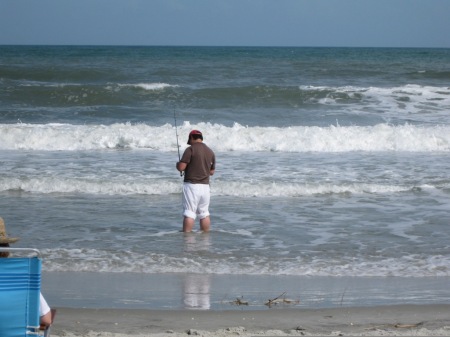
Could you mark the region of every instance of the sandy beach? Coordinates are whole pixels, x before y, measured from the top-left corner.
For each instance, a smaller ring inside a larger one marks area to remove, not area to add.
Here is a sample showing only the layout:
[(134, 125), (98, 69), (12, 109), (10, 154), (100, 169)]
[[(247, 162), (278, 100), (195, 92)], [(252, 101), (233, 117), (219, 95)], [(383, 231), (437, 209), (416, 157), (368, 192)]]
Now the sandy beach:
[(82, 337), (104, 337), (165, 336), (184, 336), (188, 335), (211, 336), (322, 336), (450, 336), (450, 305), (400, 305), (390, 306), (318, 309), (284, 309), (217, 311), (185, 310), (82, 309), (58, 308), (57, 317), (51, 332), (52, 336)]

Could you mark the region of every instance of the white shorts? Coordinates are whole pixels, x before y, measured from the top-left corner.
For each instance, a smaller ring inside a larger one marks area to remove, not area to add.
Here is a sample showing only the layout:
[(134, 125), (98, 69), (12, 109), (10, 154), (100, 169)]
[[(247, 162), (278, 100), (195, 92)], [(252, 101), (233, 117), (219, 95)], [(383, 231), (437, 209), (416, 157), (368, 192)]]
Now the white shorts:
[(199, 184), (183, 183), (183, 216), (191, 218), (196, 219), (197, 215), (200, 219), (204, 219), (210, 215), (209, 211), (210, 197), (210, 188), (209, 184)]

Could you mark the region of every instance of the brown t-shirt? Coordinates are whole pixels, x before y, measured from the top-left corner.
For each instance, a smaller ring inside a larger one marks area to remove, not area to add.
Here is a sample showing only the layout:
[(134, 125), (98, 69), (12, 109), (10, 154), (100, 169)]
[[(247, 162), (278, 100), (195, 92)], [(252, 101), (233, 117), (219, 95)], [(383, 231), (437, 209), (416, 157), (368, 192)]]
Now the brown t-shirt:
[(197, 142), (199, 143), (194, 143), (189, 147), (185, 151), (180, 161), (187, 164), (184, 177), (184, 182), (187, 182), (195, 184), (209, 184), (210, 170), (215, 170), (215, 155), (213, 151), (205, 144), (201, 142)]

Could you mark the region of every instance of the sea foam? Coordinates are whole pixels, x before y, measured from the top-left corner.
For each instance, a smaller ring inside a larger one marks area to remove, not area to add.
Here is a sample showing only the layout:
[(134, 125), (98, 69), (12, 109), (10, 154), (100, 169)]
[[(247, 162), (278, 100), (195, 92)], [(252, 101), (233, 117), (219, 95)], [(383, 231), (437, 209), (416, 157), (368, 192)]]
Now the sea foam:
[[(425, 260), (419, 254), (396, 258), (382, 258), (372, 261), (354, 258), (350, 256), (324, 260), (320, 259), (305, 260), (300, 253), (297, 258), (290, 258), (273, 260), (261, 254), (239, 259), (230, 259), (227, 254), (215, 255), (210, 257), (199, 254), (192, 254), (188, 256), (167, 255), (162, 253), (148, 253), (142, 254), (125, 250), (113, 251), (79, 248), (81, 249), (70, 249), (58, 248), (56, 249), (44, 249), (42, 253), (46, 256), (43, 267), (44, 271), (61, 272), (71, 271), (82, 272), (111, 272), (122, 273), (126, 272), (141, 273), (186, 273), (215, 274), (277, 275), (320, 276), (388, 277), (386, 276), (411, 277), (437, 276), (442, 277), (450, 276), (450, 261), (448, 257), (443, 255), (434, 255)], [(66, 259), (70, 259), (71, 263), (67, 263)]]
[[(137, 179), (133, 174), (120, 178), (113, 176), (95, 179), (90, 179), (86, 177), (65, 177), (60, 173), (58, 177), (52, 176), (45, 176), (41, 174), (37, 176), (5, 177), (0, 178), (0, 191), (18, 191), (47, 194), (52, 193), (80, 193), (98, 195), (168, 195), (181, 193), (181, 183), (175, 179), (151, 179), (147, 177)], [(211, 184), (211, 193), (215, 196), (256, 197), (297, 197), (317, 195), (348, 194), (360, 195), (365, 194), (376, 194), (383, 195), (404, 192), (413, 192), (423, 187), (412, 184), (406, 185), (365, 183), (355, 182), (350, 184), (339, 182), (330, 183), (325, 181), (320, 181), (314, 184), (286, 182), (263, 181), (231, 181), (220, 179), (215, 179)], [(436, 186), (426, 186), (429, 194), (437, 189), (450, 188), (449, 183)]]

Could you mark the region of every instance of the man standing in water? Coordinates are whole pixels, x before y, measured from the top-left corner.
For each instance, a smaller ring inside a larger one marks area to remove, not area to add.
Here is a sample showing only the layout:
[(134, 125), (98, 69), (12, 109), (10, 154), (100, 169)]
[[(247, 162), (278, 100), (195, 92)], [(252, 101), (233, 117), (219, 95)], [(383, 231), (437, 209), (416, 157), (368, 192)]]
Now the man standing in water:
[(192, 130), (189, 135), (188, 142), (189, 146), (183, 154), (180, 160), (176, 165), (177, 170), (184, 173), (183, 196), (183, 232), (191, 232), (195, 224), (195, 220), (198, 215), (200, 221), (200, 229), (205, 232), (209, 231), (210, 227), (210, 215), (209, 211), (210, 193), (209, 178), (215, 173), (215, 154), (207, 145), (203, 143), (203, 137), (201, 132), (197, 130)]

